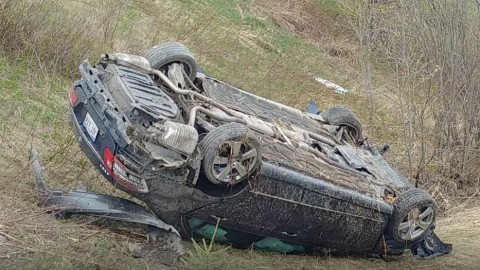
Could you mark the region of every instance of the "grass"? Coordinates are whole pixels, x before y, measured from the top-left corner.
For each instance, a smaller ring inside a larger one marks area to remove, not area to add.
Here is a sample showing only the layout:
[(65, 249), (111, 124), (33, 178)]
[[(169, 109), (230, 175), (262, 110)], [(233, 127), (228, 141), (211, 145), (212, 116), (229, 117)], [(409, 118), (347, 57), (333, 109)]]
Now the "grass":
[[(40, 151), (48, 181), (55, 186), (66, 190), (79, 186), (86, 186), (87, 190), (125, 196), (111, 186), (98, 174), (78, 148), (69, 125), (67, 111), (68, 89), (73, 80), (78, 77), (77, 67), (81, 60), (87, 57), (94, 61), (101, 52), (120, 51), (139, 53), (164, 40), (180, 40), (191, 48), (201, 66), (217, 78), (260, 95), (303, 109), (311, 99), (316, 99), (323, 108), (340, 105), (356, 108), (361, 119), (365, 119), (367, 133), (376, 134), (375, 140), (394, 139), (402, 127), (384, 104), (371, 119), (363, 108), (367, 104), (362, 98), (361, 81), (353, 59), (331, 56), (328, 49), (336, 43), (319, 44), (287, 33), (269, 19), (259, 15), (255, 9), (255, 1), (218, 1), (164, 0), (155, 2), (144, 0), (128, 0), (120, 2), (82, 0), (74, 1), (44, 0), (37, 2), (22, 0), (16, 2), (0, 3), (2, 19), (0, 24), (0, 92), (0, 164), (5, 164), (0, 171), (0, 234), (9, 241), (0, 245), (0, 269), (167, 269), (154, 256), (135, 260), (127, 250), (128, 243), (143, 241), (142, 237), (91, 219), (58, 220), (37, 208), (32, 179), (28, 166), (28, 154), (33, 147)], [(451, 220), (443, 220), (439, 227), (439, 234), (456, 245), (454, 254), (431, 262), (420, 262), (406, 256), (389, 263), (379, 260), (323, 257), (289, 256), (246, 250), (226, 249), (219, 245), (188, 244), (184, 262), (177, 265), (179, 269), (411, 269), (421, 267), (427, 269), (474, 269), (476, 265), (475, 243), (479, 241), (473, 225), (479, 219), (477, 207), (470, 211), (453, 215)], [(314, 83), (313, 75), (319, 75), (353, 89), (353, 94), (341, 96)], [(335, 14), (338, 8), (333, 0), (317, 1), (317, 6)]]

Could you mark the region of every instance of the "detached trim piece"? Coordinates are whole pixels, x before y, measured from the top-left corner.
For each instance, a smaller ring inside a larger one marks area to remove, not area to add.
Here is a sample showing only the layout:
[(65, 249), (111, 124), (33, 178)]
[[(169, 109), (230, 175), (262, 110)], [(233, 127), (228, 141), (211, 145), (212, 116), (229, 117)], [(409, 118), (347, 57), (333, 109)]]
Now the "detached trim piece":
[(72, 215), (87, 215), (140, 224), (149, 226), (149, 230), (154, 233), (163, 232), (164, 239), (155, 239), (155, 245), (175, 252), (179, 255), (183, 254), (183, 244), (179, 232), (172, 226), (162, 221), (154, 214), (135, 202), (125, 199), (108, 195), (79, 191), (71, 191), (65, 194), (63, 191), (55, 190), (51, 190), (46, 184), (44, 180), (38, 152), (36, 150), (32, 150), (30, 161), (31, 168), (34, 174), (36, 191), (38, 193), (41, 206), (57, 212), (64, 217), (68, 217)]
[(451, 253), (452, 249), (452, 244), (447, 244), (441, 241), (435, 233), (431, 229), (426, 237), (412, 245), (411, 250), (415, 258), (423, 260), (430, 260), (440, 256), (445, 255)]

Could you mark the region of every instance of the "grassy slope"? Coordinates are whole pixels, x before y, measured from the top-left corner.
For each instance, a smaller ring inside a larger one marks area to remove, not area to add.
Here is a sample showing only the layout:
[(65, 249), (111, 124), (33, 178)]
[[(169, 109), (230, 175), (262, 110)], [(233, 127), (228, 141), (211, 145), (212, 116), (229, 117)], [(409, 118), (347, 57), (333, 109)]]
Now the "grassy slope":
[[(128, 243), (142, 240), (134, 235), (125, 232), (125, 228), (91, 220), (59, 221), (36, 208), (31, 176), (28, 169), (28, 154), (32, 147), (39, 149), (44, 160), (48, 178), (56, 186), (67, 188), (83, 185), (90, 190), (122, 195), (104, 182), (83, 156), (76, 145), (69, 126), (66, 112), (67, 90), (71, 80), (45, 71), (35, 59), (13, 58), (6, 52), (0, 53), (0, 164), (7, 164), (0, 172), (0, 234), (10, 240), (0, 245), (0, 269), (7, 269), (137, 269), (165, 269), (150, 256), (145, 259), (133, 259), (127, 251)], [(152, 2), (137, 0), (118, 7), (114, 42), (104, 45), (115, 50), (141, 52), (162, 40), (171, 39), (183, 41), (191, 47), (201, 65), (218, 78), (256, 93), (302, 109), (311, 99), (315, 99), (324, 107), (339, 104), (357, 108), (364, 107), (364, 101), (356, 95), (339, 96), (315, 84), (312, 77), (318, 74), (354, 89), (357, 95), (361, 93), (358, 75), (349, 59), (339, 59), (328, 55), (328, 50), (282, 32), (268, 21), (251, 13), (252, 3), (243, 1), (193, 1), (189, 0)], [(407, 256), (389, 263), (377, 260), (302, 257), (234, 250), (203, 254), (190, 246), (191, 254), (186, 257), (187, 264), (178, 264), (179, 268), (204, 269), (378, 269), (419, 268), (436, 269), (475, 269), (478, 262), (475, 255), (475, 243), (480, 240), (474, 226), (480, 209), (475, 208), (439, 223), (439, 235), (455, 244), (455, 254), (429, 262), (419, 262)], [(368, 124), (366, 129), (375, 130)], [(317, 1), (320, 6), (325, 2)]]

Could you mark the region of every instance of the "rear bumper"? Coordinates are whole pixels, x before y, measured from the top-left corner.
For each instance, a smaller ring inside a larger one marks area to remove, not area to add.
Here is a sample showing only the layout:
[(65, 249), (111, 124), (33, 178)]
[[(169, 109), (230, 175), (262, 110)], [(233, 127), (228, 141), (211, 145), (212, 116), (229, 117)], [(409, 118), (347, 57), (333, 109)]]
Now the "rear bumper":
[(142, 206), (129, 200), (104, 194), (100, 194), (83, 191), (72, 191), (65, 193), (62, 191), (50, 189), (45, 182), (39, 158), (39, 154), (36, 150), (32, 150), (30, 161), (31, 167), (34, 174), (35, 187), (39, 197), (40, 206), (48, 208), (48, 210), (56, 213), (56, 216), (68, 218), (73, 215), (87, 215), (126, 222), (146, 225), (149, 232), (147, 237), (152, 238), (151, 242), (166, 250), (174, 251), (179, 255), (183, 254), (183, 244), (179, 232), (172, 226), (159, 219), (156, 215)]
[(100, 153), (96, 149), (77, 118), (72, 107), (69, 107), (69, 112), (71, 124), (76, 138), (79, 145), (82, 151), (87, 157), (91, 162), (109, 182), (114, 183), (114, 179), (106, 169), (103, 164), (103, 159)]

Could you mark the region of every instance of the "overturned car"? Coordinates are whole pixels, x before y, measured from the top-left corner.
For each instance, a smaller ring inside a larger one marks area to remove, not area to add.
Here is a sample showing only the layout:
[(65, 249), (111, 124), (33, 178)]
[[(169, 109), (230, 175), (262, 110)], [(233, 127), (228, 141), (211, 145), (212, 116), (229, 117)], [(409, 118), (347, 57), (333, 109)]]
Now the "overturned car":
[(144, 202), (158, 218), (176, 228), (183, 237), (213, 238), (218, 242), (240, 247), (268, 248), (284, 252), (323, 252), (346, 254), (401, 254), (404, 249), (411, 248), (415, 255), (422, 257), (436, 256), (450, 252), (451, 246), (443, 244), (433, 233), (437, 211), (436, 202), (424, 191), (416, 188), (386, 163), (379, 150), (362, 137), (362, 125), (354, 114), (345, 108), (332, 108), (321, 112), (313, 105), (307, 113), (254, 95), (212, 78), (198, 67), (190, 51), (181, 43), (167, 42), (153, 48), (143, 57), (120, 53), (102, 56), (98, 64), (93, 66), (86, 60), (79, 66), (82, 78), (74, 83), (70, 91), (69, 108), (74, 131), (82, 150), (107, 180), (120, 189)]

